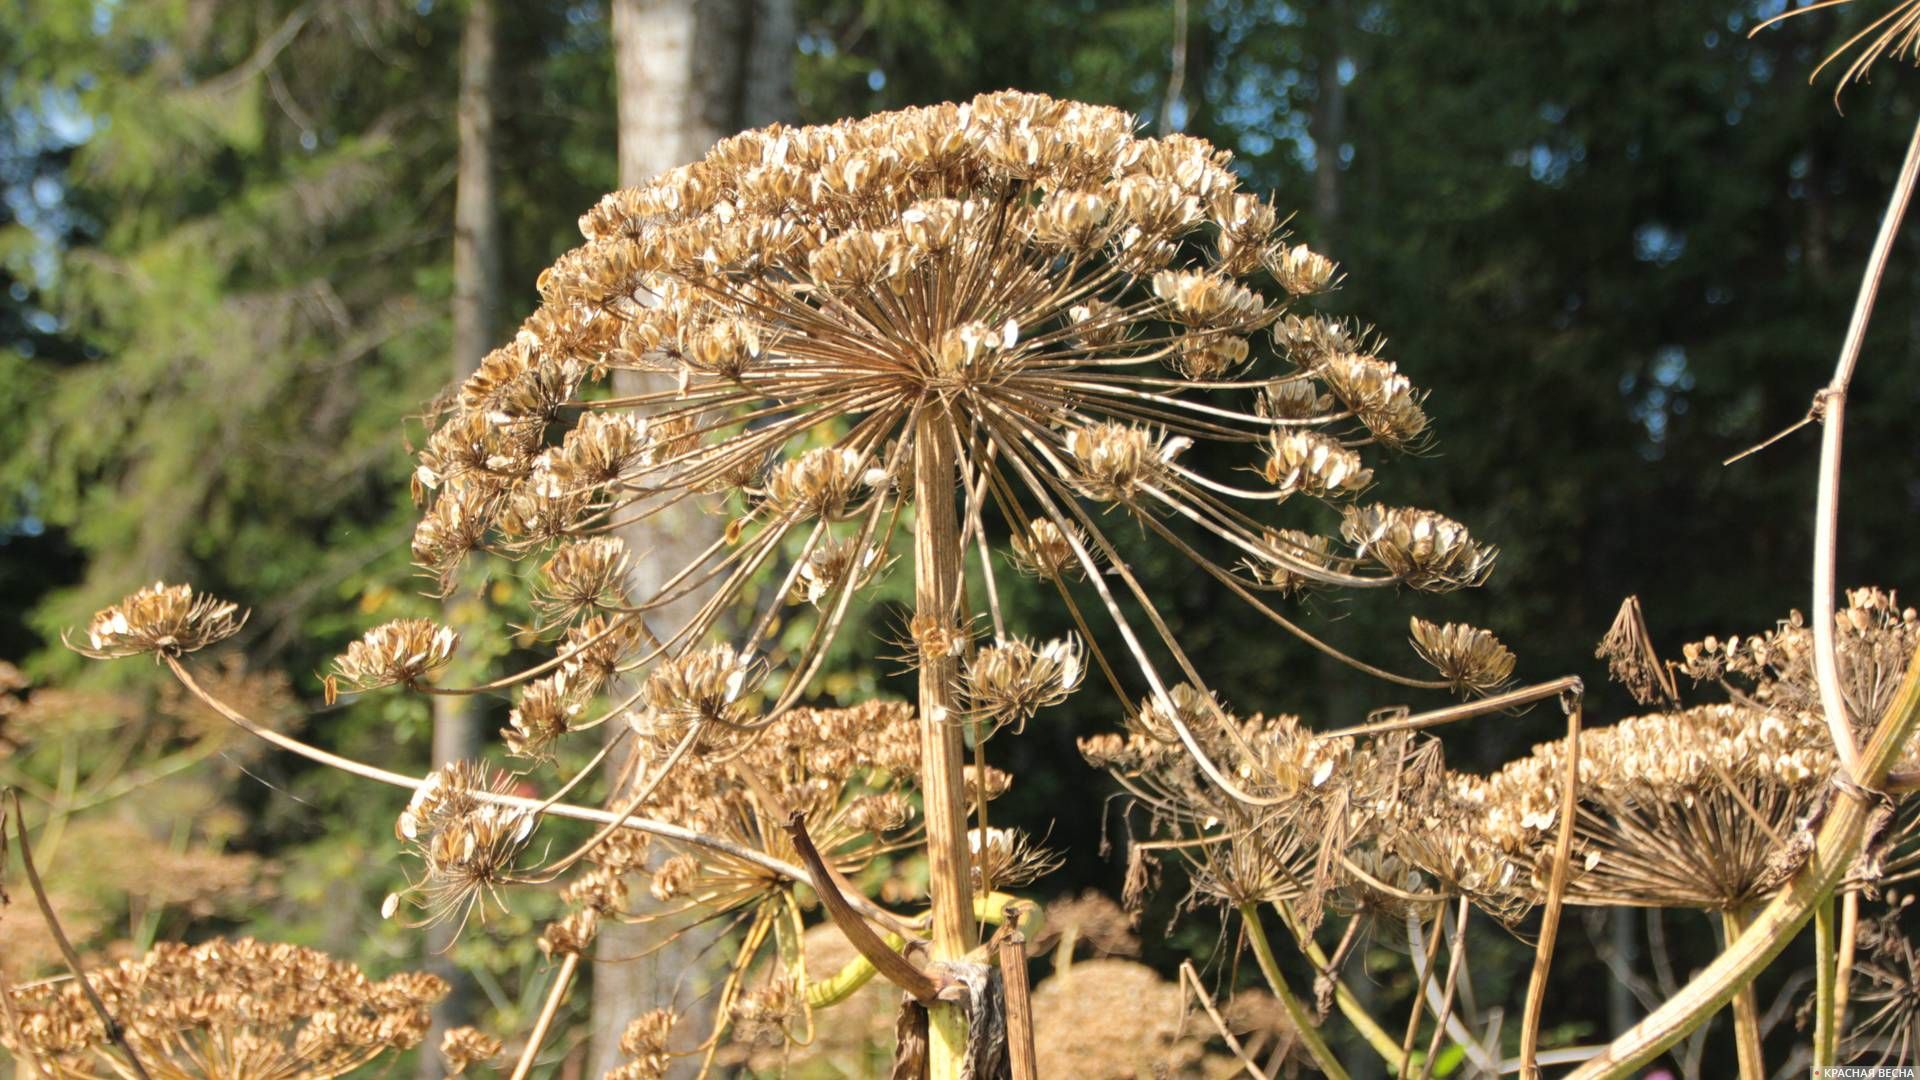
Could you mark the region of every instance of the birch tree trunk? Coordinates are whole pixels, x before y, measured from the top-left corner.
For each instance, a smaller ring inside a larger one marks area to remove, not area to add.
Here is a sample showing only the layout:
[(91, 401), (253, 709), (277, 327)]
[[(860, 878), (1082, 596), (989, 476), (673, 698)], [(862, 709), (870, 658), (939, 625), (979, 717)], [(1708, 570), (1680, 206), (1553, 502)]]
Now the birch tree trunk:
[[(499, 319), (501, 267), (499, 222), (495, 184), (493, 99), (497, 68), (495, 0), (469, 0), (461, 45), (457, 124), (458, 146), (454, 230), (451, 376), (456, 385), (474, 372), (492, 346)], [(437, 1050), (444, 1030), (471, 1022), (473, 984), (447, 954), (456, 928), (448, 922), (428, 930), (428, 969), (448, 980), (452, 990), (434, 1010), (430, 1031), (415, 1073), (422, 1080), (435, 1080), (444, 1074)], [(474, 697), (433, 696), (432, 765), (477, 757), (480, 751), (480, 718)], [(448, 625), (458, 626), (461, 600), (456, 593), (443, 603), (443, 616)]]
[[(790, 116), (791, 76), (796, 28), (793, 0), (611, 0), (618, 115), (619, 183), (624, 187), (640, 185), (661, 172), (699, 158), (718, 138)], [(622, 1061), (617, 1041), (629, 1021), (649, 1009), (671, 1005), (685, 1008), (705, 991), (703, 954), (712, 934), (697, 931), (666, 943), (666, 927), (603, 923), (595, 947), (589, 1075), (599, 1077)], [(622, 532), (634, 559), (631, 581), (634, 595), (649, 595), (718, 536), (723, 522), (684, 503)], [(654, 631), (665, 639), (692, 614), (692, 601), (663, 608), (650, 616)], [(632, 394), (670, 384), (659, 377), (621, 371), (614, 380), (618, 393)], [(636, 907), (649, 903), (644, 889), (634, 890)], [(619, 763), (609, 763), (610, 775), (619, 775)]]
[(1309, 127), (1315, 144), (1313, 209), (1318, 249), (1331, 251), (1338, 257), (1336, 234), (1341, 210), (1341, 175), (1340, 148), (1346, 137), (1347, 88), (1342, 69), (1351, 61), (1345, 50), (1347, 7), (1345, 0), (1333, 0), (1319, 15), (1320, 26), (1316, 28), (1318, 47), (1316, 94)]

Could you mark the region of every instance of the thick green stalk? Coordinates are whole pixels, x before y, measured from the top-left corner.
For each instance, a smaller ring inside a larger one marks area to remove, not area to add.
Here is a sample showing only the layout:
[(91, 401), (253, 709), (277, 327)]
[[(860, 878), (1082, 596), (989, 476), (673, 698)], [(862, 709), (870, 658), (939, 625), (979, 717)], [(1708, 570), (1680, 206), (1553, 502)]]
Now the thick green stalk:
[(1269, 942), (1261, 925), (1258, 906), (1248, 903), (1240, 908), (1247, 934), (1261, 969), (1272, 991), (1280, 1001), (1303, 1045), (1314, 1062), (1330, 1080), (1351, 1080), (1325, 1042), (1313, 1019), (1299, 999), (1293, 994), (1279, 968)]
[[(1399, 1045), (1369, 1012), (1343, 980), (1334, 979), (1334, 996), (1336, 1006), (1381, 1058), (1386, 1065), (1397, 1074), (1405, 1059)], [(1276, 901), (1273, 905), (1294, 936), (1302, 952), (1320, 970), (1328, 970), (1328, 959), (1323, 949), (1305, 930), (1285, 901)]]
[[(878, 973), (873, 963), (863, 956), (856, 956), (844, 964), (839, 971), (826, 979), (810, 982), (805, 990), (809, 1007), (819, 1009), (828, 1008), (841, 1003), (868, 983)], [(888, 933), (882, 937), (888, 947), (898, 951), (904, 944), (904, 940), (898, 934)]]
[(1834, 1014), (1835, 995), (1834, 902), (1830, 896), (1815, 909), (1816, 978), (1815, 1029), (1812, 1066), (1816, 1069), (1832, 1066), (1835, 1062), (1836, 1047), (1834, 1037), (1836, 1018)]

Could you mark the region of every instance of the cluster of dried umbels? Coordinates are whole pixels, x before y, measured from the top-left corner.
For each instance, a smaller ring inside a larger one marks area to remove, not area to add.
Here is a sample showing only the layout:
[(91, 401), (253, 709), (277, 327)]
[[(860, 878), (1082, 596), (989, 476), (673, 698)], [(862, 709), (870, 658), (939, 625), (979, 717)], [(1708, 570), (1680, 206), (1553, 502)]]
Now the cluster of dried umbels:
[(112, 1034), (82, 988), (73, 981), (49, 982), (12, 991), (5, 1020), (6, 1046), (50, 1077), (66, 1080), (107, 1080), (129, 1076), (129, 1053), (154, 1080), (289, 1080), (340, 1076), (390, 1051), (417, 1046), (428, 1032), (430, 1007), (447, 993), (445, 981), (425, 973), (406, 973), (375, 982), (353, 966), (306, 947), (241, 939), (196, 945), (160, 944), (143, 958), (89, 973), (91, 987), (121, 1030)]
[[(477, 552), (525, 563), (551, 660), (476, 687), (439, 686), (458, 634), (425, 619), (386, 623), (351, 646), (327, 681), (327, 695), (392, 687), (513, 696), (502, 744), (517, 772), (462, 761), (421, 780), (342, 759), (262, 728), (263, 738), (326, 763), (415, 790), (395, 829), (422, 869), (386, 909), (463, 922), (517, 886), (556, 886), (570, 909), (540, 940), (561, 971), (515, 1072), (524, 1074), (600, 922), (698, 912), (727, 926), (734, 949), (708, 1032), (650, 1013), (627, 1031), (625, 1079), (659, 1076), (679, 1057), (713, 1063), (726, 1042), (809, 1043), (816, 1017), (878, 973), (903, 991), (900, 1075), (1034, 1075), (1020, 932), (1039, 934), (1037, 913), (1010, 897), (1058, 861), (1020, 830), (990, 824), (989, 802), (1013, 781), (987, 763), (989, 740), (1065, 699), (1095, 670), (1124, 703), (1125, 733), (1087, 739), (1083, 751), (1134, 796), (1136, 827), (1126, 897), (1136, 903), (1166, 861), (1183, 863), (1194, 894), (1235, 908), (1299, 1052), (1341, 1075), (1316, 1026), (1336, 1001), (1403, 1076), (1455, 1037), (1483, 1071), (1500, 1056), (1452, 1016), (1460, 947), (1444, 980), (1433, 964), (1456, 902), (1514, 924), (1534, 906), (1579, 903), (1746, 909), (1792, 873), (1790, 852), (1829, 793), (1835, 760), (1812, 709), (1799, 625), (1687, 653), (1695, 677), (1747, 679), (1733, 703), (1666, 712), (1547, 747), (1488, 778), (1451, 773), (1427, 727), (1472, 715), (1559, 699), (1577, 719), (1577, 679), (1508, 690), (1516, 658), (1486, 630), (1413, 620), (1411, 645), (1434, 675), (1414, 678), (1347, 655), (1284, 613), (1289, 597), (1331, 589), (1451, 590), (1483, 582), (1496, 553), (1442, 514), (1363, 501), (1385, 454), (1419, 449), (1428, 435), (1422, 397), (1364, 328), (1295, 309), (1337, 281), (1333, 263), (1286, 238), (1274, 208), (1241, 189), (1224, 153), (1193, 137), (1141, 138), (1125, 112), (1007, 92), (829, 126), (748, 132), (644, 187), (611, 195), (581, 220), (586, 242), (541, 276), (542, 308), (464, 384), (419, 456), (414, 559), (444, 589)], [(1460, 691), (1468, 703), (1326, 733), (1289, 716), (1237, 717), (1210, 690), (1114, 541), (1113, 518), (1174, 549), (1276, 627), (1360, 671), (1405, 688)], [(919, 700), (824, 710), (807, 704), (857, 596), (907, 549), (915, 602), (904, 638)], [(237, 610), (178, 586), (154, 586), (96, 617), (83, 650), (100, 657), (152, 653), (199, 693), (182, 657), (237, 630)], [(1358, 929), (1377, 921), (1429, 943), (1406, 1039), (1387, 1038), (1343, 985)], [(1890, 694), (1913, 621), (1881, 593), (1860, 593), (1847, 613), (1849, 688), (1863, 717)], [(726, 519), (724, 535), (642, 594), (620, 531), (689, 505)], [(1009, 565), (1056, 593), (1080, 634), (1033, 642), (1005, 623), (1000, 584)], [(1263, 910), (1277, 911), (1315, 972), (1315, 1014), (1290, 991), (1262, 927)], [(831, 920), (856, 953), (833, 972), (809, 970), (803, 928)], [(924, 852), (928, 882), (857, 892), (890, 853)], [(599, 750), (545, 801), (513, 794), (519, 776), (552, 767)], [(533, 843), (545, 817), (591, 821), (593, 835), (559, 854)], [(613, 759), (602, 811), (561, 801)], [(499, 1046), (468, 1031), (444, 1049), (462, 1069)], [(621, 395), (606, 385), (616, 370), (661, 373), (655, 389)], [(1261, 1074), (1195, 977), (1191, 984), (1240, 1062)], [(1430, 997), (1434, 1034), (1425, 1056), (1411, 1046)], [(1347, 922), (1330, 954), (1317, 937), (1330, 917)], [(658, 904), (641, 916), (629, 890), (642, 882)], [(1532, 1068), (1538, 1001), (1522, 1051)], [(1252, 479), (1209, 477), (1222, 461)]]

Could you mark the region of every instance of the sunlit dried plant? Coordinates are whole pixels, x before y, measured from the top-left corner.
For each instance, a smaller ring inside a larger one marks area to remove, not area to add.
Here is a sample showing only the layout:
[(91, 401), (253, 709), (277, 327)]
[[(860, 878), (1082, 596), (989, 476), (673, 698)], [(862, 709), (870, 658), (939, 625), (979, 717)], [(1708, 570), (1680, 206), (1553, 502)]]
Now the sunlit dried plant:
[(171, 585), (158, 582), (95, 614), (88, 627), (85, 646), (68, 645), (77, 651), (95, 659), (110, 659), (142, 654), (178, 655), (193, 652), (235, 635), (247, 619), (235, 604), (202, 594), (197, 596), (190, 585)]
[(1910, 933), (1900, 924), (1914, 900), (1909, 894), (1889, 894), (1884, 909), (1874, 918), (1863, 921), (1858, 936), (1860, 954), (1850, 975), (1856, 986), (1852, 996), (1863, 1014), (1848, 1040), (1852, 1058), (1884, 1065), (1912, 1062), (1920, 1051), (1920, 954)]
[[(1724, 703), (1633, 718), (1583, 733), (1580, 740), (1579, 815), (1574, 825), (1573, 864), (1567, 894), (1568, 903), (1742, 910), (1778, 887), (1785, 877), (1774, 861), (1827, 791), (1835, 762), (1821, 720), (1812, 713), (1764, 712)], [(1564, 744), (1553, 741), (1481, 782), (1462, 780), (1464, 797), (1482, 808), (1478, 827), (1523, 869), (1531, 888), (1544, 893), (1566, 770)]]
[[(1378, 470), (1367, 448), (1417, 448), (1429, 435), (1421, 395), (1364, 330), (1290, 309), (1337, 282), (1334, 263), (1283, 236), (1276, 211), (1240, 188), (1224, 154), (1193, 137), (1140, 138), (1124, 112), (1010, 92), (825, 127), (747, 132), (644, 187), (610, 195), (581, 221), (587, 242), (541, 276), (542, 308), (469, 381), (423, 454), (415, 480), (429, 507), (413, 544), (420, 566), (443, 583), (474, 550), (524, 557), (549, 546), (538, 597), (568, 672), (597, 647), (593, 687), (549, 680), (526, 688), (507, 732), (514, 751), (538, 760), (581, 721), (591, 692), (629, 671), (645, 678), (605, 714), (633, 728), (660, 773), (742, 750), (804, 700), (860, 588), (878, 574), (904, 522), (916, 536), (908, 660), (922, 671), (920, 785), (934, 880), (936, 956), (967, 949), (966, 881), (1002, 882), (1020, 863), (973, 875), (974, 854), (999, 851), (983, 819), (968, 843), (960, 728), (984, 737), (1064, 698), (1093, 666), (1118, 676), (1091, 636), (1032, 645), (1006, 627), (993, 581), (1001, 543), (1021, 570), (1055, 581), (1078, 619), (1086, 606), (1117, 620), (1129, 659), (1207, 784), (1240, 801), (1280, 798), (1260, 749), (1218, 712), (1190, 721), (1173, 708), (1135, 611), (1188, 682), (1200, 676), (1157, 614), (1155, 593), (1126, 569), (1101, 510), (1119, 511), (1196, 563), (1278, 626), (1345, 660), (1265, 600), (1309, 587), (1447, 590), (1483, 581), (1495, 554), (1450, 519), (1420, 509), (1350, 505)], [(730, 519), (726, 534), (647, 597), (623, 589), (624, 553), (607, 534), (689, 501)], [(1407, 685), (1487, 690), (1505, 680), (1511, 654), (1474, 638), (1449, 657), (1442, 681), (1390, 676)], [(1338, 538), (1268, 524), (1262, 510), (1298, 496), (1345, 506)], [(673, 386), (618, 398), (590, 388), (617, 368), (667, 372)], [(1238, 453), (1265, 486), (1226, 484), (1201, 472), (1201, 446), (1209, 456)], [(964, 610), (960, 582), (970, 560), (987, 581), (985, 611)], [(771, 573), (778, 588), (752, 587), (760, 610), (738, 616), (750, 584)], [(746, 628), (726, 646), (708, 642), (725, 624)], [(799, 647), (775, 649), (775, 628)], [(660, 619), (670, 603), (692, 617)]]
[(403, 901), (423, 909), (422, 926), (452, 920), (462, 923), (486, 898), (500, 904), (499, 888), (517, 879), (516, 865), (539, 819), (535, 812), (507, 807), (479, 796), (505, 794), (513, 781), (510, 775), (493, 772), (481, 763), (452, 762), (427, 778), (397, 820), (395, 833), (423, 863), (422, 874), (405, 892), (388, 897), (383, 914), (391, 916)]
[[(462, 385), (421, 451), (413, 487), (426, 509), (411, 545), (416, 564), (444, 590), (469, 556), (484, 551), (539, 567), (531, 594), (554, 659), (479, 687), (427, 686), (452, 658), (454, 631), (420, 619), (377, 626), (336, 661), (327, 694), (400, 686), (442, 694), (515, 691), (504, 742), (533, 765), (558, 762), (567, 736), (605, 725), (634, 749), (609, 798), (617, 812), (586, 845), (537, 869), (518, 865), (538, 816), (486, 771), (444, 772), (422, 787), (399, 830), (427, 868), (408, 893), (432, 920), (463, 917), (503, 882), (550, 879), (576, 863), (649, 875), (654, 896), (747, 920), (720, 1016), (789, 1034), (809, 998), (801, 982), (741, 982), (757, 948), (791, 938), (799, 829), (845, 874), (897, 844), (925, 843), (932, 960), (953, 963), (968, 954), (999, 886), (1024, 884), (1054, 862), (1018, 833), (988, 826), (987, 737), (1063, 700), (1096, 667), (1119, 694), (1130, 671), (1148, 684), (1132, 739), (1149, 740), (1136, 785), (1177, 828), (1206, 834), (1203, 860), (1289, 829), (1307, 829), (1305, 894), (1317, 900), (1346, 877), (1335, 855), (1378, 814), (1376, 794), (1409, 780), (1404, 739), (1392, 760), (1314, 736), (1291, 718), (1242, 722), (1221, 707), (1117, 545), (1115, 516), (1175, 550), (1277, 627), (1338, 660), (1406, 687), (1484, 692), (1506, 681), (1512, 656), (1483, 633), (1452, 628), (1422, 647), (1444, 678), (1398, 676), (1325, 643), (1273, 605), (1305, 588), (1450, 590), (1483, 582), (1496, 554), (1453, 520), (1423, 509), (1355, 503), (1390, 453), (1421, 448), (1429, 437), (1424, 398), (1366, 330), (1297, 309), (1340, 279), (1332, 261), (1286, 237), (1277, 211), (1241, 187), (1225, 153), (1188, 135), (1142, 138), (1125, 112), (1012, 92), (821, 127), (764, 129), (724, 140), (702, 160), (606, 198), (580, 221), (586, 242), (540, 276), (541, 308)], [(903, 636), (921, 687), (914, 712), (817, 713), (804, 708), (858, 594), (884, 571), (904, 531), (912, 532), (914, 605)], [(728, 519), (722, 537), (642, 590), (627, 573), (637, 556), (612, 534), (688, 504)], [(1034, 644), (1008, 626), (999, 601), (1000, 556), (1054, 585), (1080, 633)], [(647, 864), (617, 817), (632, 813), (704, 838)], [(1331, 503), (1340, 513), (1338, 536), (1272, 520), (1285, 501)], [(111, 611), (94, 651), (184, 650), (180, 633), (121, 641)], [(622, 397), (599, 386), (620, 369), (664, 373), (670, 380)], [(575, 956), (592, 927), (563, 920), (547, 928), (554, 956)], [(960, 1053), (956, 1024), (933, 1023), (935, 1066)], [(1103, 653), (1089, 611), (1115, 626), (1125, 662)], [(1253, 474), (1251, 487), (1207, 475), (1224, 463)], [(609, 902), (579, 908), (574, 919), (621, 915)]]
[[(750, 743), (728, 754), (692, 755), (665, 775), (636, 811), (790, 861), (800, 861), (784, 826), (792, 813), (802, 813), (815, 845), (842, 876), (856, 877), (874, 858), (916, 839), (918, 824), (907, 794), (917, 771), (920, 749), (918, 728), (911, 710), (903, 705), (877, 702), (849, 709), (801, 709), (789, 712)], [(761, 867), (704, 850), (668, 874), (673, 880), (665, 887), (655, 874), (655, 889), (710, 912), (723, 912), (745, 904), (782, 900), (785, 883)], [(659, 748), (654, 764), (671, 752)]]
[[(1797, 610), (1770, 630), (1745, 636), (1713, 637), (1683, 646), (1684, 671), (1697, 682), (1715, 681), (1753, 701), (1757, 707), (1793, 711), (1819, 709), (1820, 701), (1815, 668), (1813, 632)], [(1841, 692), (1855, 725), (1868, 731), (1885, 712), (1920, 642), (1920, 612), (1899, 605), (1896, 593), (1870, 587), (1847, 591), (1845, 608), (1835, 612), (1836, 649)]]
[(1510, 680), (1516, 661), (1515, 655), (1490, 632), (1462, 624), (1438, 625), (1416, 617), (1410, 621), (1411, 636), (1416, 652), (1452, 685), (1462, 692), (1490, 693), (1502, 687)]
[(334, 670), (325, 683), (331, 698), (342, 684), (349, 689), (363, 691), (399, 685), (411, 685), (449, 663), (458, 641), (456, 632), (426, 619), (402, 619), (382, 624), (368, 631), (335, 661)]
[(1629, 596), (1623, 602), (1611, 627), (1596, 648), (1595, 657), (1607, 660), (1611, 677), (1626, 687), (1638, 703), (1645, 706), (1661, 702), (1678, 707), (1680, 701), (1671, 666), (1660, 659), (1654, 648), (1638, 596)]
[[(1856, 54), (1837, 81), (1834, 94), (1836, 103), (1849, 83), (1866, 81), (1876, 63), (1885, 56), (1898, 60), (1920, 61), (1920, 3), (1913, 0), (1898, 0), (1832, 52), (1813, 70), (1808, 82), (1816, 80), (1820, 72), (1852, 51)], [(1802, 6), (1791, 7), (1758, 23), (1752, 32), (1756, 34), (1769, 26), (1786, 19), (1815, 11), (1849, 4), (1854, 0), (1822, 0)]]
[[(90, 978), (108, 1010), (124, 1028), (125, 1040), (153, 1080), (320, 1080), (345, 1074), (385, 1054), (417, 1046), (428, 1032), (428, 1008), (446, 993), (446, 984), (436, 976), (410, 972), (375, 982), (354, 966), (308, 948), (238, 939), (209, 941), (196, 947), (163, 942), (141, 959), (91, 973)], [(131, 1075), (131, 1067), (78, 986), (71, 981), (38, 984), (10, 992), (21, 1035), (18, 1044), (0, 1027), (0, 1042), (50, 1076), (67, 1080), (115, 1080)]]
[(503, 1046), (501, 1040), (470, 1026), (463, 1026), (449, 1029), (444, 1033), (439, 1050), (450, 1075), (462, 1075), (473, 1065), (489, 1062), (501, 1053)]
[(1082, 1077), (1092, 1080), (1127, 1080), (1158, 1075), (1198, 1075), (1206, 1050), (1203, 1036), (1191, 1023), (1184, 1023), (1180, 989), (1139, 962), (1120, 959), (1092, 959), (1075, 964), (1069, 973), (1045, 980), (1034, 989), (1034, 1015), (1041, 1076)]
[(666, 1009), (653, 1009), (634, 1019), (623, 1031), (619, 1045), (627, 1060), (607, 1074), (610, 1080), (659, 1080), (667, 1075), (675, 1057), (668, 1047), (679, 1019), (675, 1013)]

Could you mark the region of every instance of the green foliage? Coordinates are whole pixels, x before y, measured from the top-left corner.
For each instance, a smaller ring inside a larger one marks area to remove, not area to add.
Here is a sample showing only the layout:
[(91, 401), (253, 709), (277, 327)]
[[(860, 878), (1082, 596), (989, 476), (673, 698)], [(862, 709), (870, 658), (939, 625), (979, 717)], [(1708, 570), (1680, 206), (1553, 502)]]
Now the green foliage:
[[(421, 413), (448, 382), (458, 6), (391, 2), (74, 4), (39, 0), (0, 8), (0, 108), (22, 124), (0, 129), (0, 567), (0, 656), (19, 659), (40, 686), (110, 684), (148, 701), (162, 674), (144, 665), (80, 665), (57, 636), (127, 590), (162, 576), (226, 594), (255, 610), (241, 645), (255, 664), (282, 668), (310, 708), (329, 657), (371, 623), (438, 612), (409, 567), (411, 445)], [(405, 796), (274, 755), (237, 757), (246, 771), (222, 769), (218, 756), (198, 764), (245, 825), (242, 842), (284, 866), (271, 901), (237, 909), (171, 909), (166, 934), (245, 923), (253, 933), (326, 946), (385, 968), (421, 948), (419, 932), (379, 920), (380, 896), (404, 883), (388, 836)], [(501, 131), (509, 152), (500, 174), (511, 314), (531, 304), (535, 273), (577, 235), (574, 218), (613, 182), (613, 125), (604, 21), (567, 4), (513, 5), (503, 20)], [(306, 738), (395, 768), (423, 769), (431, 720), (422, 700), (382, 694), (315, 713)], [(526, 926), (551, 912), (528, 906), (461, 947), (512, 1026), (526, 1021), (540, 963)], [(54, 846), (47, 872), (108, 943), (128, 934), (122, 910), (139, 883), (105, 876), (71, 843)], [(528, 619), (523, 595), (496, 583), (456, 679), (477, 681)], [(109, 807), (76, 812), (74, 829), (129, 815), (160, 830), (195, 813), (157, 787), (138, 786)], [(75, 732), (82, 780), (118, 743), (68, 709), (49, 718)], [(0, 782), (31, 780), (61, 762), (59, 740), (0, 765)], [(128, 773), (179, 750), (147, 740), (133, 746)], [(59, 194), (55, 205), (35, 207), (39, 179)], [(497, 727), (505, 700), (486, 703)]]

